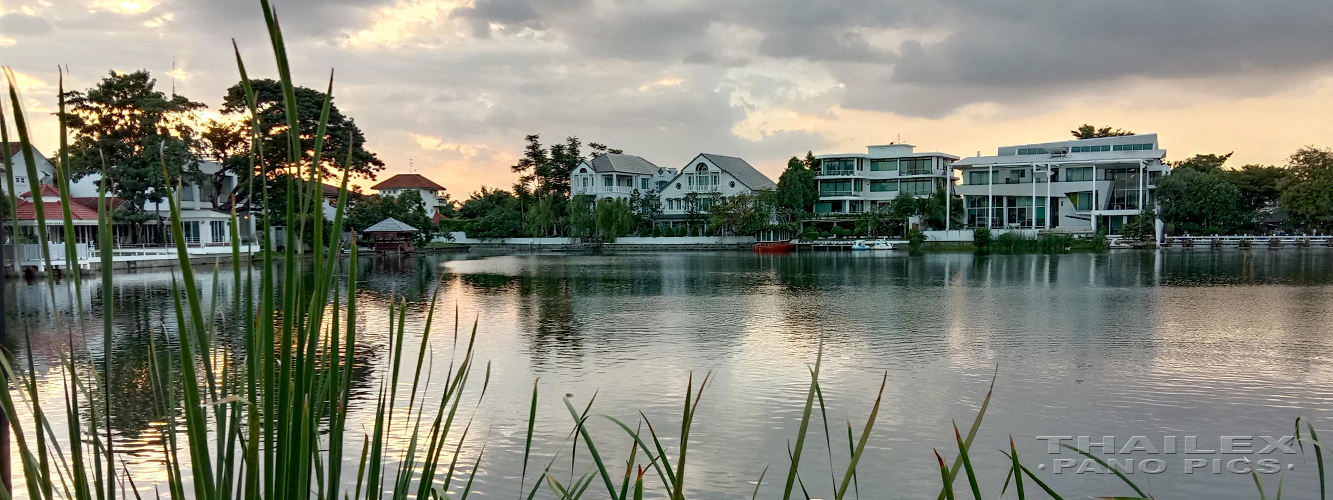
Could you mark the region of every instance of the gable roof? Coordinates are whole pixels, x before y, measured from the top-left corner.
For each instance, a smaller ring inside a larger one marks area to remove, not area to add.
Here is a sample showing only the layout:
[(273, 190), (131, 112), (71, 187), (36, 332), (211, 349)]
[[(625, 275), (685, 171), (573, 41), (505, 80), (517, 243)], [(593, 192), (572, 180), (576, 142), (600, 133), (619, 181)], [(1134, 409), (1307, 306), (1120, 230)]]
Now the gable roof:
[(646, 175), (654, 175), (660, 170), (658, 166), (639, 156), (607, 153), (593, 158), (588, 162), (596, 172), (616, 172)]
[(752, 190), (769, 190), (776, 189), (776, 183), (741, 158), (712, 154), (702, 153), (698, 156), (704, 157)]
[[(71, 197), (70, 200), (72, 204), (77, 204), (92, 210), (96, 211), (98, 204), (98, 197)], [(116, 210), (126, 203), (125, 199), (111, 196), (107, 196), (106, 199), (107, 205), (109, 209)]]
[[(55, 202), (42, 202), (42, 211), (47, 223), (63, 221), (63, 210), (59, 201)], [(25, 200), (16, 200), (16, 210), (17, 218), (21, 220), (36, 220), (36, 204)], [(98, 215), (96, 211), (75, 203), (70, 203), (71, 216), (73, 220), (98, 220)]]
[[(44, 198), (51, 197), (60, 197), (60, 191), (54, 186), (47, 184), (40, 184), (40, 193)], [(32, 191), (28, 191), (19, 195), (19, 198), (29, 198), (33, 195)]]
[(417, 232), (418, 229), (391, 217), (389, 217), (367, 228), (364, 232)]
[(447, 189), (432, 181), (420, 174), (398, 174), (370, 188), (376, 190), (414, 188), (423, 188), (437, 190), (443, 190)]

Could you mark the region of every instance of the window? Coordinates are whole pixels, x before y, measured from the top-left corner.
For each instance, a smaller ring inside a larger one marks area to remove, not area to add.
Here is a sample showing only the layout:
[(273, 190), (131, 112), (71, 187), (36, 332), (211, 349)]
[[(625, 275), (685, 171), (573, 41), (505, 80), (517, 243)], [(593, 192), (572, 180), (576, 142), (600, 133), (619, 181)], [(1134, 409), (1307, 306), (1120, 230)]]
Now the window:
[(695, 169), (699, 172), (706, 172), (709, 170), (708, 169), (707, 165), (703, 163), (698, 163)]
[(691, 186), (694, 186), (694, 176), (692, 175), (688, 175), (686, 176), (687, 180), (687, 184)]
[(1020, 148), (1016, 151), (1018, 155), (1028, 155), (1047, 154), (1047, 150), (1043, 148)]
[(988, 177), (989, 171), (973, 171), (968, 173), (967, 184), (976, 185), (981, 185), (988, 184)]
[(210, 221), (211, 241), (215, 243), (225, 242), (227, 239), (227, 221)]
[(195, 201), (195, 196), (193, 187), (193, 184), (184, 184), (180, 189), (180, 201)]
[(200, 221), (186, 221), (183, 225), (184, 234), (187, 244), (198, 244), (200, 241)]
[(579, 171), (579, 173), (584, 174), (588, 173), (587, 172), (586, 168), (581, 168)]
[(1113, 148), (1114, 151), (1127, 151), (1146, 150), (1150, 150), (1154, 149), (1151, 143), (1145, 144), (1131, 144), (1115, 145)]
[(894, 171), (898, 170), (898, 159), (880, 159), (870, 160), (870, 171)]
[(681, 183), (677, 182), (675, 186), (677, 190), (678, 189), (681, 189), (682, 187)]
[(870, 183), (870, 192), (891, 192), (898, 191), (899, 187), (899, 182), (896, 180), (872, 180)]
[(613, 177), (609, 175), (604, 175), (603, 177), (604, 183), (604, 187), (612, 187), (613, 185)]
[(1098, 146), (1076, 146), (1071, 148), (1071, 152), (1077, 153), (1080, 152), (1093, 152), (1112, 151), (1112, 145), (1100, 145)]
[(1092, 192), (1090, 191), (1084, 192), (1068, 193), (1068, 196), (1076, 211), (1090, 211), (1092, 207)]
[(729, 183), (729, 187), (734, 189), (736, 186), (736, 185), (735, 181), (730, 181)]
[(591, 180), (587, 177), (583, 177), (582, 180), (582, 186), (586, 188), (589, 187), (590, 181)]
[(646, 190), (648, 189), (648, 182), (649, 182), (648, 178), (644, 177), (640, 179), (640, 181), (641, 189)]
[(835, 159), (826, 159), (821, 161), (823, 171), (823, 175), (851, 175), (856, 169), (856, 158), (837, 158)]
[(932, 179), (917, 179), (913, 180), (903, 180), (900, 184), (900, 192), (911, 195), (924, 195), (933, 193), (934, 192)]
[(834, 181), (819, 181), (819, 192), (821, 196), (850, 196), (854, 194), (853, 189), (853, 184), (851, 180), (838, 180)]
[(899, 160), (899, 175), (913, 175), (930, 174), (932, 171), (932, 161), (928, 156), (923, 158), (904, 158)]
[(1077, 168), (1065, 168), (1064, 181), (1069, 182), (1089, 181), (1093, 180), (1093, 167), (1079, 167)]
[(719, 179), (720, 181), (719, 175), (714, 174), (716, 175), (712, 175), (711, 180), (712, 180), (711, 185), (715, 186), (719, 185)]

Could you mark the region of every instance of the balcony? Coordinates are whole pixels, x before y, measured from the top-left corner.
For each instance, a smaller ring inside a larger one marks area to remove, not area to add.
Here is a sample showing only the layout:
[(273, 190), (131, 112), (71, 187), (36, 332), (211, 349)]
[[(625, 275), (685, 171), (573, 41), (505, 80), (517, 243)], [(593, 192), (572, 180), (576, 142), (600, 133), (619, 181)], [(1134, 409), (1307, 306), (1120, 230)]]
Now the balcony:
[(848, 190), (826, 190), (819, 193), (820, 197), (859, 197), (860, 193), (856, 191)]
[(573, 194), (587, 194), (591, 195), (598, 194), (630, 194), (636, 189), (631, 186), (580, 186), (572, 189)]
[(847, 168), (846, 169), (840, 168), (826, 168), (822, 170), (820, 176), (852, 176), (857, 175), (855, 169)]

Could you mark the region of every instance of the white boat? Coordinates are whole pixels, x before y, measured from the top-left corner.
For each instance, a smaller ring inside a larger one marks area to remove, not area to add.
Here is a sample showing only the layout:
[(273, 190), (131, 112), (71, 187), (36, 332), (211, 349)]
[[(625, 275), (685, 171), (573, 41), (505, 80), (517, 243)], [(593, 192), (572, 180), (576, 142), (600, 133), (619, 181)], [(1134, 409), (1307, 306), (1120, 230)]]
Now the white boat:
[(882, 250), (892, 250), (894, 247), (892, 243), (886, 240), (858, 240), (853, 243), (851, 248), (855, 251)]

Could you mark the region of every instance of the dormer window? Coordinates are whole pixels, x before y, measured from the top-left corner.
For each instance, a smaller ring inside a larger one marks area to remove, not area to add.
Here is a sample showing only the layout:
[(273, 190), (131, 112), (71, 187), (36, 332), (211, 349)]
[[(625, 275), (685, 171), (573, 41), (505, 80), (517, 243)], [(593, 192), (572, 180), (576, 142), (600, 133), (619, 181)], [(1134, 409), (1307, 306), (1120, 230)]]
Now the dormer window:
[(706, 164), (704, 163), (698, 163), (696, 167), (696, 171), (701, 172), (707, 172), (708, 168)]
[(579, 171), (579, 173), (584, 174), (588, 173), (587, 172), (586, 168), (581, 168)]

